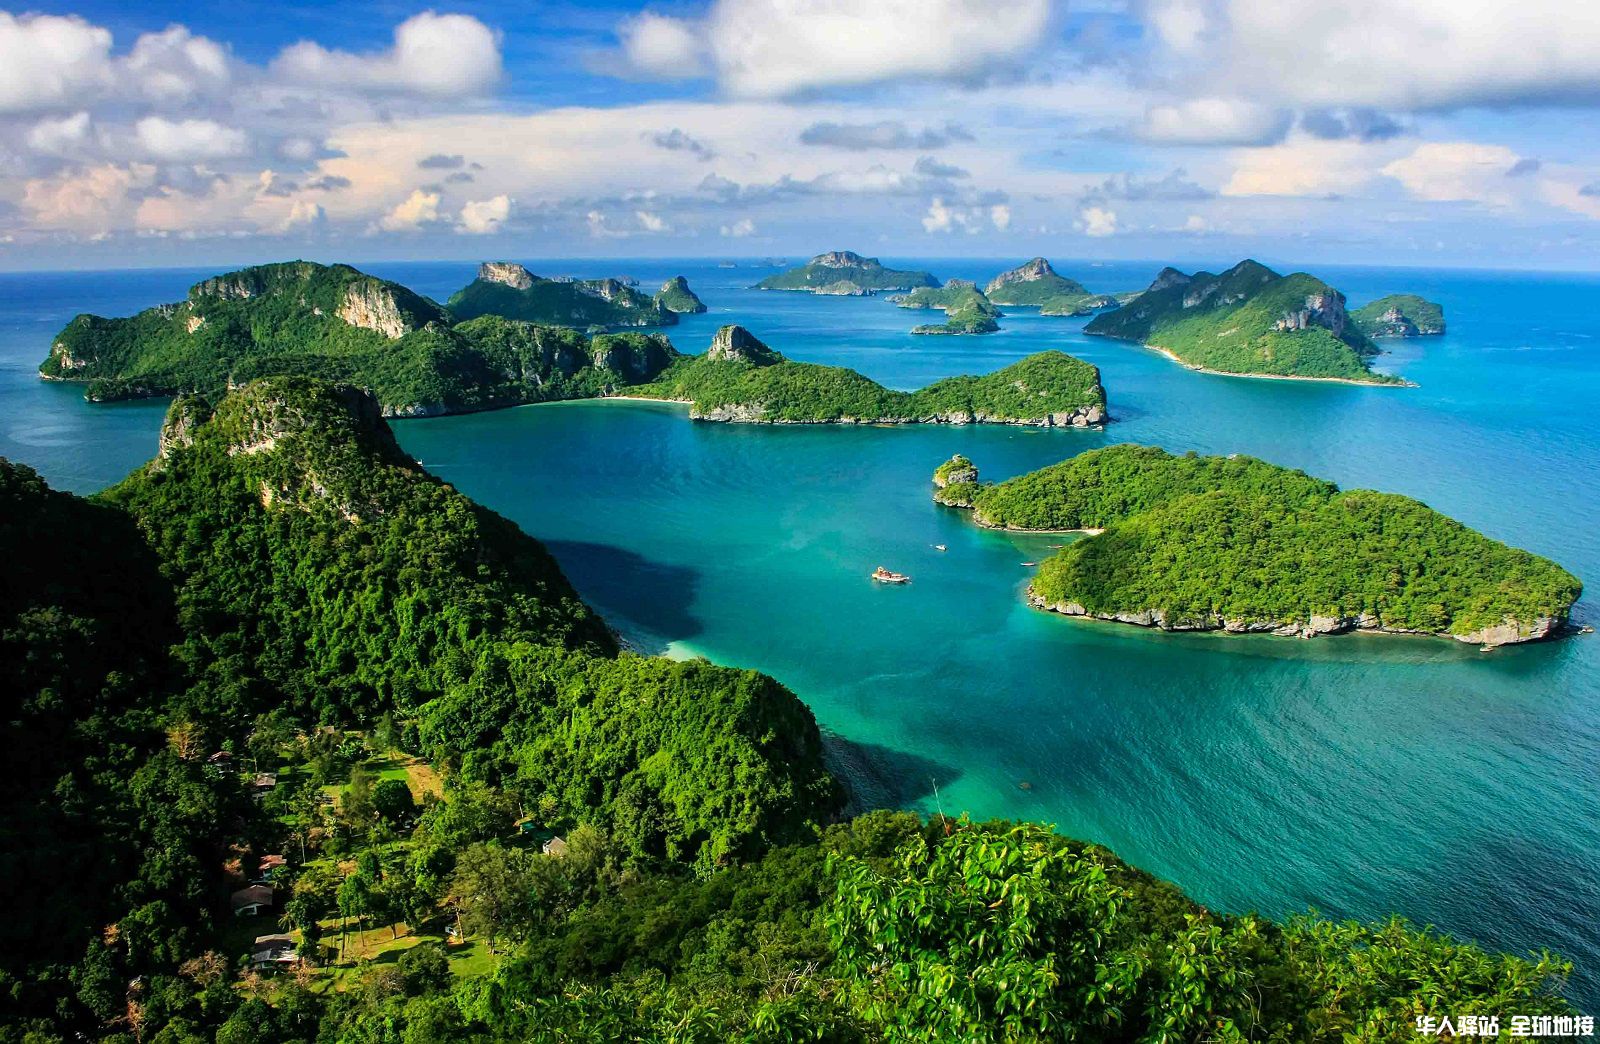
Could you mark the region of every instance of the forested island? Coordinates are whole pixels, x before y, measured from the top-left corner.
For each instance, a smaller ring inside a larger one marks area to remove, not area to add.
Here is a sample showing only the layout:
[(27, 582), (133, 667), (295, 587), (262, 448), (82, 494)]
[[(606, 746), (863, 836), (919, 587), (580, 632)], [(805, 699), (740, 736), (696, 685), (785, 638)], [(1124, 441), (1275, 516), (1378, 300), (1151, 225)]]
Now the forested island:
[(1393, 337), (1398, 338), (1437, 335), (1445, 333), (1445, 321), (1442, 306), (1414, 294), (1395, 294), (1380, 298), (1350, 313), (1350, 317), (1367, 336), (1373, 338)]
[(1173, 630), (1213, 630), (1311, 636), (1355, 631), (1435, 635), (1492, 647), (1562, 634), (1582, 583), (1553, 562), (1491, 539), (1407, 497), (1361, 490), (1343, 491), (1333, 484), (1249, 457), (1174, 456), (1159, 449), (1128, 444), (1089, 451), (1058, 464), (996, 484), (982, 484), (972, 461), (956, 456), (934, 472), (935, 500), (971, 511), (979, 525), (1010, 529), (1090, 533), (1041, 564), (1027, 596), (1034, 606), (1062, 613)]
[(877, 258), (868, 258), (850, 251), (830, 251), (814, 257), (806, 264), (769, 277), (756, 284), (755, 289), (807, 291), (824, 295), (865, 296), (877, 291), (908, 290), (920, 287), (939, 287), (941, 282), (928, 272), (895, 270), (885, 267)]
[(624, 389), (625, 395), (691, 403), (691, 417), (702, 420), (759, 423), (988, 423), (1084, 427), (1103, 423), (1107, 419), (1105, 393), (1096, 367), (1058, 351), (1040, 352), (989, 375), (949, 377), (912, 393), (890, 390), (851, 369), (790, 361), (739, 326), (723, 326), (704, 355), (678, 358), (654, 382)]
[(1022, 265), (997, 275), (984, 290), (988, 299), (999, 305), (1038, 306), (1041, 315), (1077, 316), (1090, 315), (1104, 309), (1117, 307), (1120, 299), (1113, 295), (1092, 293), (1079, 282), (1059, 275), (1044, 257), (1036, 257)]
[(677, 313), (704, 311), (704, 306), (681, 275), (668, 282), (655, 297), (648, 297), (619, 279), (542, 278), (513, 262), (485, 262), (480, 266), (476, 279), (450, 297), (447, 306), (456, 319), (465, 320), (488, 315), (547, 325), (612, 328), (662, 326), (677, 323)]
[(27, 467), (0, 460), (0, 690), (7, 694), (0, 796), (0, 877), (11, 903), (0, 923), (0, 1040), (316, 1044), (553, 1041), (1008, 1041), (1049, 1039), (1298, 1041), (1395, 1039), (1410, 1033), (1413, 1013), (1571, 1013), (1558, 991), (1568, 967), (1556, 958), (1495, 955), (1395, 920), (1371, 925), (1219, 914), (1100, 849), (1033, 826), (876, 811), (846, 819), (813, 716), (789, 690), (756, 672), (626, 654), (536, 540), (436, 479), (400, 450), (370, 394), (307, 378), (257, 380), (212, 402), (182, 397), (171, 406), (156, 460), (90, 499), (53, 491)]
[(912, 329), (912, 334), (979, 334), (996, 332), (1000, 327), (995, 320), (1002, 314), (972, 281), (951, 278), (942, 288), (922, 288), (890, 298), (901, 308), (917, 310), (930, 309), (944, 311), (947, 317), (943, 324), (921, 324)]
[(362, 273), (352, 267), (299, 261), (252, 267), (197, 283), (184, 301), (148, 309), (130, 318), (75, 317), (56, 337), (39, 373), (47, 379), (85, 382), (87, 398), (97, 401), (193, 393), (213, 397), (232, 387), (263, 376), (296, 375), (351, 382), (371, 389), (389, 417), (431, 416), (546, 401), (597, 396), (619, 386), (653, 379), (677, 354), (664, 336), (630, 333), (586, 335), (570, 328), (534, 324), (491, 315), (460, 322), (450, 311), (400, 285)]
[(1380, 350), (1346, 312), (1344, 294), (1305, 272), (1283, 276), (1252, 260), (1246, 260), (1219, 275), (1203, 272), (1189, 275), (1172, 268), (1164, 269), (1144, 292), (1124, 307), (1097, 315), (1085, 328), (1085, 333), (1135, 341), (1159, 350), (1191, 368), (1223, 374), (1333, 380), (1379, 384), (1404, 384), (1400, 378), (1371, 371), (1370, 361)]

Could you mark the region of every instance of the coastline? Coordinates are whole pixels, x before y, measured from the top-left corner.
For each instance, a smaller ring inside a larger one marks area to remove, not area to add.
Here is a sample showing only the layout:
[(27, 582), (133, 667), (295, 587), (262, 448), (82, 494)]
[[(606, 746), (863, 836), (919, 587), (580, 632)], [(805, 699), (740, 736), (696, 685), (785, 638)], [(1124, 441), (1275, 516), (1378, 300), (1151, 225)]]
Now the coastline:
[(1401, 378), (1396, 381), (1373, 381), (1342, 377), (1321, 377), (1317, 376), (1243, 373), (1217, 370), (1186, 361), (1168, 349), (1158, 345), (1140, 342), (1142, 347), (1155, 351), (1175, 363), (1191, 371), (1211, 375), (1249, 379), (1341, 384), (1363, 387), (1398, 388), (1417, 388), (1417, 383)]

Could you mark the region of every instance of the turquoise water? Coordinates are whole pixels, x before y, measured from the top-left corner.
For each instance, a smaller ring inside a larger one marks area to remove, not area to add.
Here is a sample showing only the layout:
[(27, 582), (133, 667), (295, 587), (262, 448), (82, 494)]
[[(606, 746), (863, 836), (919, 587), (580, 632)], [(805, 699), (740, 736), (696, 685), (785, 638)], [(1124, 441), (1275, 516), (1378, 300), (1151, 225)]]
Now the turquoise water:
[[(1357, 304), (1388, 290), (1420, 291), (1446, 305), (1450, 335), (1397, 345), (1382, 363), (1420, 383), (1412, 390), (1233, 379), (1190, 373), (1143, 349), (1081, 336), (1082, 321), (1011, 315), (991, 338), (911, 338), (905, 331), (923, 317), (876, 299), (830, 299), (743, 290), (763, 272), (698, 264), (546, 262), (534, 271), (635, 275), (648, 284), (683, 270), (713, 310), (669, 331), (680, 348), (699, 351), (719, 323), (738, 321), (793, 358), (850, 365), (896, 388), (995, 367), (1044, 347), (1062, 347), (1101, 366), (1116, 421), (1104, 433), (993, 428), (766, 428), (692, 424), (675, 405), (612, 402), (562, 404), (397, 424), (400, 441), (433, 471), (549, 542), (583, 595), (640, 648), (765, 669), (796, 690), (832, 737), (835, 760), (866, 802), (1039, 819), (1092, 839), (1220, 908), (1376, 917), (1393, 910), (1499, 948), (1555, 948), (1579, 963), (1572, 993), (1593, 1008), (1600, 997), (1600, 651), (1594, 637), (1485, 653), (1444, 641), (1357, 636), (1319, 640), (1163, 635), (1033, 613), (1019, 593), (1052, 538), (985, 533), (927, 499), (931, 468), (957, 450), (1000, 479), (1109, 442), (1136, 441), (1213, 453), (1250, 453), (1341, 482), (1410, 494), (1494, 536), (1552, 557), (1593, 583), (1600, 577), (1600, 541), (1591, 522), (1600, 506), (1600, 314), (1593, 308), (1600, 280), (1560, 276), (1318, 268)], [(160, 405), (85, 406), (74, 391), (32, 378), (52, 332), (77, 309), (119, 313), (178, 295), (200, 272), (0, 276), (0, 453), (32, 463), (57, 485), (86, 492), (114, 480), (153, 452)], [(441, 299), (471, 276), (470, 264), (372, 265)], [(1141, 285), (1159, 265), (1059, 266), (1098, 291)], [(918, 261), (942, 275), (987, 278), (1001, 263)], [(915, 576), (908, 587), (884, 588), (866, 580), (879, 563)]]

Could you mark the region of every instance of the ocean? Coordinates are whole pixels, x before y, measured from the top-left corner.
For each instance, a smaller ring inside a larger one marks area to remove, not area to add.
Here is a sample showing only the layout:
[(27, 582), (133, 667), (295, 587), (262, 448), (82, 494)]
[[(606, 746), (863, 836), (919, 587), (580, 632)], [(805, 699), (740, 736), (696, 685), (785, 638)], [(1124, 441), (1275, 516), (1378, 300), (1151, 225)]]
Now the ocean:
[[(931, 470), (956, 451), (973, 458), (986, 479), (1003, 479), (1098, 446), (1133, 441), (1185, 452), (1252, 454), (1341, 484), (1408, 494), (1494, 537), (1552, 558), (1592, 584), (1600, 579), (1600, 327), (1600, 276), (1315, 266), (1357, 306), (1385, 292), (1414, 291), (1445, 305), (1448, 335), (1387, 344), (1379, 365), (1418, 383), (1405, 388), (1252, 380), (1191, 373), (1146, 348), (1082, 336), (1083, 321), (1012, 312), (991, 337), (910, 337), (910, 327), (929, 318), (877, 298), (824, 298), (746, 289), (769, 268), (619, 259), (527, 262), (537, 274), (633, 275), (649, 288), (682, 273), (712, 309), (666, 331), (681, 351), (702, 351), (717, 325), (736, 321), (793, 359), (850, 366), (892, 387), (910, 388), (956, 373), (983, 373), (1044, 348), (1061, 348), (1101, 367), (1114, 421), (1102, 431), (1041, 431), (1002, 427), (754, 427), (690, 423), (682, 406), (614, 401), (556, 404), (394, 424), (402, 445), (435, 473), (546, 541), (583, 595), (638, 649), (764, 670), (808, 702), (829, 738), (833, 762), (865, 804), (1038, 820), (1102, 844), (1219, 910), (1377, 918), (1395, 913), (1501, 950), (1553, 949), (1577, 964), (1569, 993), (1590, 1010), (1600, 1006), (1600, 642), (1594, 635), (1485, 653), (1450, 641), (1361, 635), (1314, 640), (1163, 634), (1036, 613), (1020, 597), (1031, 568), (1061, 538), (985, 532), (928, 499)], [(56, 487), (92, 493), (152, 456), (165, 403), (84, 404), (80, 390), (35, 378), (53, 333), (77, 311), (123, 314), (182, 295), (208, 269), (0, 275), (0, 454), (33, 465)], [(363, 265), (442, 301), (473, 276), (469, 262)], [(1091, 264), (1056, 260), (1057, 269), (1099, 292), (1141, 287), (1162, 262)], [(983, 281), (1020, 260), (885, 259), (886, 263)], [(866, 576), (878, 564), (915, 577), (906, 587), (875, 586)], [(1576, 613), (1593, 623), (1592, 597)]]

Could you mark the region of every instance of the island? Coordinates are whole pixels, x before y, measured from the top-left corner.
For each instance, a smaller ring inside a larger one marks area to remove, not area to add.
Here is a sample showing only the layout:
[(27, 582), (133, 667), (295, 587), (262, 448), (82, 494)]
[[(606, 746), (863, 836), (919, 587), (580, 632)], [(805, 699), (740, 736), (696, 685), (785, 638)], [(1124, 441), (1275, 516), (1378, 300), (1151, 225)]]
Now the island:
[(1245, 260), (1219, 275), (1203, 272), (1189, 275), (1172, 268), (1164, 269), (1146, 290), (1127, 306), (1100, 314), (1085, 327), (1085, 333), (1139, 342), (1194, 370), (1225, 375), (1342, 381), (1350, 383), (1404, 385), (1402, 378), (1372, 371), (1370, 361), (1380, 350), (1346, 313), (1344, 294), (1306, 272), (1282, 276), (1254, 260)]
[(720, 327), (705, 355), (677, 358), (655, 381), (622, 389), (621, 395), (691, 403), (690, 416), (696, 420), (772, 424), (876, 423), (881, 424), (938, 423), (955, 424), (988, 423), (1054, 427), (1087, 427), (1103, 424), (1107, 418), (1105, 394), (1097, 367), (1058, 351), (1040, 352), (986, 376), (960, 376), (942, 380), (914, 392), (892, 391), (851, 369), (790, 361), (738, 325)]
[(1350, 313), (1350, 317), (1369, 338), (1401, 338), (1444, 334), (1446, 329), (1443, 308), (1436, 303), (1412, 294), (1395, 294), (1380, 298)]
[(1250, 457), (1176, 456), (1154, 447), (1126, 444), (1088, 451), (1061, 463), (996, 484), (982, 484), (971, 460), (953, 457), (934, 474), (936, 501), (969, 511), (981, 526), (1031, 531), (1087, 533), (1041, 564), (1027, 591), (1030, 604), (1054, 612), (1176, 631), (1262, 632), (1305, 637), (1352, 632), (1435, 635), (1488, 647), (1538, 640), (1566, 633), (1571, 608), (1583, 589), (1577, 578), (1549, 560), (1490, 539), (1408, 497), (1362, 490), (1342, 491), (1334, 484)]
[(665, 282), (654, 298), (656, 305), (668, 312), (675, 314), (699, 314), (707, 312), (707, 307), (689, 286), (686, 277), (679, 275)]
[[(454, 294), (446, 304), (457, 319), (464, 320), (489, 315), (535, 323), (583, 328), (598, 327), (609, 328), (661, 326), (677, 323), (677, 312), (692, 312), (699, 303), (681, 276), (665, 285), (655, 299), (642, 294), (627, 280), (614, 278), (581, 280), (566, 277), (544, 278), (532, 274), (522, 265), (510, 262), (486, 262), (481, 264), (475, 280)], [(666, 299), (689, 307), (668, 308)]]
[(755, 289), (804, 291), (826, 295), (865, 296), (875, 292), (909, 290), (920, 287), (938, 287), (941, 282), (928, 272), (895, 270), (885, 267), (877, 258), (868, 258), (850, 251), (830, 251), (814, 257), (806, 264), (763, 279), (755, 285)]
[[(448, 310), (396, 283), (368, 275), (348, 266), (297, 261), (249, 268), (195, 283), (184, 301), (148, 309), (128, 319), (78, 315), (57, 335), (39, 373), (46, 379), (83, 382), (89, 400), (100, 401), (194, 393), (210, 397), (259, 377), (288, 374), (351, 382), (371, 389), (388, 417), (420, 417), (603, 394), (620, 386), (651, 380), (678, 355), (660, 334), (623, 333), (588, 336), (568, 327), (537, 325), (487, 314), (462, 323)], [(522, 281), (515, 272), (492, 267), (494, 280)], [(544, 283), (590, 301), (569, 284)], [(483, 285), (516, 292), (507, 282), (479, 281)]]
[(944, 311), (948, 317), (944, 323), (918, 325), (911, 330), (912, 334), (980, 334), (996, 332), (1000, 329), (996, 319), (1002, 314), (972, 281), (951, 278), (943, 287), (935, 288), (924, 287), (890, 298), (900, 307), (910, 309), (931, 309)]
[(1049, 261), (1042, 257), (1036, 257), (1022, 265), (995, 276), (984, 290), (989, 300), (1000, 305), (1039, 307), (1041, 315), (1077, 316), (1088, 315), (1103, 309), (1116, 307), (1119, 301), (1115, 295), (1093, 293), (1076, 281), (1062, 276), (1054, 270)]
[[(1219, 913), (1105, 850), (1038, 824), (847, 808), (815, 717), (796, 694), (762, 672), (627, 652), (540, 541), (431, 474), (399, 447), (376, 399), (354, 386), (279, 376), (171, 404), (156, 459), (91, 499), (55, 491), (27, 466), (0, 459), (0, 690), (8, 694), (0, 809), (6, 911), (0, 955), (7, 1039), (36, 1041), (528, 1041), (1027, 1040), (1174, 1039), (1303, 1040), (1306, 1025), (1362, 1040), (1391, 1039), (1413, 1012), (1483, 1010), (1572, 1018), (1560, 989), (1572, 966), (1552, 956), (1498, 955), (1394, 918), (1371, 924)], [(754, 570), (751, 611), (768, 595)]]

